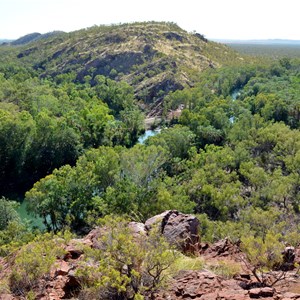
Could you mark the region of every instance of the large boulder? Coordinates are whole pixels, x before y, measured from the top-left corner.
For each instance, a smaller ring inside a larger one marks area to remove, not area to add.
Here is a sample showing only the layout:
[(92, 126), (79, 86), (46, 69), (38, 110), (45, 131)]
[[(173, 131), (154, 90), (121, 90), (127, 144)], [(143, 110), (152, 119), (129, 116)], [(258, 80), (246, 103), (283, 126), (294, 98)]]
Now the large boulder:
[(294, 247), (292, 246), (287, 246), (282, 253), (282, 257), (283, 259), (282, 263), (280, 267), (281, 270), (286, 271), (292, 270), (295, 268), (296, 258), (296, 251)]
[(171, 245), (173, 245), (183, 252), (188, 253), (186, 252), (194, 253), (198, 252), (199, 248), (199, 243), (200, 239), (199, 234), (199, 220), (195, 216), (181, 213), (175, 210), (170, 210), (162, 213), (151, 218), (146, 221), (145, 226), (146, 230), (150, 231), (156, 226), (161, 233)]

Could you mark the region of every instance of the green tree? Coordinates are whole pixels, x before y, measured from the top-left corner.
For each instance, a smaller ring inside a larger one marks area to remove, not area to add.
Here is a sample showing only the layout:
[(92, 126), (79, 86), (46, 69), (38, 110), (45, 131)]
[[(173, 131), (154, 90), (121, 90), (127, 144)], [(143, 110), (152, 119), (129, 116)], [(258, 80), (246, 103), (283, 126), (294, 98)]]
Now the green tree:
[(14, 221), (16, 222), (20, 222), (20, 219), (18, 214), (16, 210), (17, 204), (16, 202), (5, 199), (7, 198), (2, 197), (0, 200), (0, 231), (3, 230), (4, 230), (8, 227), (9, 223)]

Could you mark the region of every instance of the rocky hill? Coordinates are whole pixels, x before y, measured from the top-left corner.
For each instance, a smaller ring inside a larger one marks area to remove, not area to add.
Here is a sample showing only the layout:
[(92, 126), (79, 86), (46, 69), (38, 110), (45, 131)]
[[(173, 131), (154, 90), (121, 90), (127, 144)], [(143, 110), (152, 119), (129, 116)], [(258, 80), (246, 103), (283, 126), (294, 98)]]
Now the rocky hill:
[(147, 104), (159, 101), (169, 92), (193, 85), (199, 73), (207, 69), (216, 68), (222, 65), (242, 60), (237, 53), (225, 45), (209, 41), (202, 35), (197, 33), (189, 33), (172, 23), (165, 23), (149, 22), (107, 26), (98, 26), (73, 32), (51, 36), (46, 39), (35, 41), (18, 50), (16, 54), (20, 62), (32, 65), (42, 77), (55, 76), (62, 74), (71, 73), (75, 76), (75, 80), (81, 82), (88, 80), (95, 85), (95, 76), (104, 75), (116, 80), (123, 80), (133, 86), (138, 99)]

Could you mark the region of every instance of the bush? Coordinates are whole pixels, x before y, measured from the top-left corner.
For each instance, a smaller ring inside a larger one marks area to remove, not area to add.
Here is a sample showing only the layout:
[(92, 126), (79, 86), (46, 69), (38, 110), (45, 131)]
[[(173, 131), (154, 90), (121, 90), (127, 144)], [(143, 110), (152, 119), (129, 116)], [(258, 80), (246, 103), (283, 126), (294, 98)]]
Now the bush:
[(10, 290), (16, 295), (21, 296), (25, 296), (38, 283), (38, 279), (43, 277), (46, 278), (50, 275), (50, 269), (58, 256), (62, 256), (65, 252), (61, 246), (63, 239), (54, 238), (51, 234), (47, 234), (40, 236), (33, 241), (22, 247), (15, 257), (13, 269), (9, 279)]
[(20, 221), (19, 215), (18, 214), (16, 210), (17, 204), (16, 202), (7, 200), (6, 198), (2, 197), (0, 200), (0, 230), (5, 230), (10, 222), (15, 221)]
[(257, 280), (259, 282), (264, 286), (271, 286), (275, 285), (279, 281), (285, 279), (285, 271), (274, 273), (270, 282), (269, 276), (266, 276), (267, 273), (272, 271), (277, 268), (281, 265), (283, 260), (282, 253), (284, 249), (284, 244), (280, 240), (281, 236), (272, 232), (268, 232), (264, 238), (251, 236), (247, 237), (243, 237), (241, 240), (242, 242), (241, 247), (246, 256), (246, 258), (241, 257), (243, 261), (248, 269), (250, 270)]
[(151, 233), (149, 237), (134, 237), (128, 226), (128, 222), (125, 218), (108, 216), (101, 220), (103, 232), (102, 237), (98, 239), (99, 249), (95, 249), (85, 248), (85, 254), (87, 262), (80, 269), (77, 274), (81, 279), (82, 288), (79, 298), (84, 300), (88, 298), (106, 300), (121, 299), (144, 299), (144, 295), (153, 292), (164, 283), (167, 277), (166, 271), (174, 262), (176, 255), (167, 242), (156, 232)]

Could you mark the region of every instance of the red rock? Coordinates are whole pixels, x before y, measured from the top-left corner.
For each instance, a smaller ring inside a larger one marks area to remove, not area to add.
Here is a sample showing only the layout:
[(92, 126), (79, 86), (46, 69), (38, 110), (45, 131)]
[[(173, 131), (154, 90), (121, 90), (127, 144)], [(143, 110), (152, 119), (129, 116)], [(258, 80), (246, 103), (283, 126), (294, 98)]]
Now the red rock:
[(240, 249), (239, 249), (238, 245), (233, 244), (228, 238), (225, 238), (225, 239), (218, 241), (209, 247), (205, 247), (205, 249), (202, 249), (202, 253), (207, 256), (213, 257), (222, 257), (231, 256), (237, 253), (240, 253)]
[(287, 292), (283, 294), (285, 300), (286, 299), (300, 299), (300, 294), (298, 294), (290, 292)]
[(174, 213), (178, 213), (177, 212), (176, 210), (169, 210), (157, 215), (156, 215), (152, 217), (145, 222), (145, 228), (148, 232), (149, 231), (153, 228), (153, 226), (157, 225), (162, 230), (165, 225), (166, 221), (167, 219), (168, 221), (169, 216)]
[(0, 296), (0, 300), (15, 300), (18, 299), (14, 297), (10, 294), (3, 294), (1, 295)]
[(62, 275), (67, 275), (72, 268), (73, 267), (69, 265), (66, 261), (62, 260), (58, 262), (57, 262), (55, 266), (56, 266), (55, 276)]
[(275, 289), (269, 287), (266, 287), (262, 288), (254, 288), (249, 291), (249, 294), (250, 298), (258, 298), (265, 297), (263, 298), (269, 297), (273, 297), (274, 293), (275, 293)]
[(128, 225), (128, 226), (132, 233), (134, 238), (138, 239), (143, 238), (145, 238), (147, 236), (147, 232), (143, 223), (134, 222), (130, 222)]
[(226, 291), (221, 291), (218, 293), (219, 299), (234, 300), (245, 300), (249, 299), (247, 293), (247, 291), (228, 291), (224, 290)]
[[(82, 245), (81, 240), (75, 240), (71, 241), (71, 244), (70, 244), (65, 247), (65, 251), (67, 252), (64, 257), (64, 260), (74, 259), (78, 259), (83, 253), (83, 250), (78, 248), (82, 247)], [(81, 246), (79, 246), (80, 244), (81, 242)]]
[(267, 287), (263, 287), (265, 288), (261, 288), (261, 291), (260, 296), (263, 297), (272, 297), (274, 295), (275, 291), (275, 289), (273, 288)]
[(156, 224), (163, 235), (169, 243), (176, 246), (180, 250), (184, 252), (198, 253), (200, 248), (199, 247), (199, 243), (200, 239), (198, 230), (199, 226), (199, 220), (195, 217), (191, 215), (181, 213), (175, 210), (169, 210), (171, 211), (166, 211), (159, 215), (153, 217), (149, 219), (145, 222), (145, 227), (148, 231), (152, 229)]

